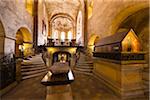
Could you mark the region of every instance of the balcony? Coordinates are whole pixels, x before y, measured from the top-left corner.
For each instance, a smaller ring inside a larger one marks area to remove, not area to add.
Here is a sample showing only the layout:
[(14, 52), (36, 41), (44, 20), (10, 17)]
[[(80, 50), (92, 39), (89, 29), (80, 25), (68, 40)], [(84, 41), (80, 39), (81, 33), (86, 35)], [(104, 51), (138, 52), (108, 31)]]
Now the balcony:
[(76, 43), (76, 39), (69, 40), (69, 39), (62, 40), (60, 39), (48, 39), (48, 41), (47, 46), (50, 47), (64, 46), (64, 47), (68, 46), (66, 47), (70, 46), (68, 47), (72, 46), (70, 47), (79, 46), (81, 45)]

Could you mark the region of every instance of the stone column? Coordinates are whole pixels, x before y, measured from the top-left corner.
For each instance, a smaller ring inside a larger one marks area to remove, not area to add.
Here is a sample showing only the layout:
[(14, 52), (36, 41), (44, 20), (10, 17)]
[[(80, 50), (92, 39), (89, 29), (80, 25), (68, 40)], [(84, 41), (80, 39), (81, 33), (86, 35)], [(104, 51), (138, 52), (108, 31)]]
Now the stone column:
[(75, 59), (74, 55), (76, 54), (72, 53), (71, 56), (70, 62), (70, 66), (73, 67), (75, 66)]
[(35, 53), (38, 52), (37, 48), (38, 48), (37, 44), (38, 40), (38, 0), (34, 0), (34, 13), (33, 20), (34, 18), (33, 22), (33, 26), (34, 24), (33, 29), (33, 44), (34, 42), (33, 47), (35, 49)]
[(88, 24), (88, 13), (87, 4), (88, 4), (87, 0), (84, 1), (85, 6), (84, 9), (85, 7), (84, 11), (85, 9), (84, 18), (84, 43), (85, 47), (84, 45), (85, 49), (87, 47), (88, 39), (88, 28), (87, 30)]
[(52, 65), (52, 60), (53, 56), (52, 56), (51, 52), (48, 52), (48, 55), (46, 59), (46, 65), (47, 67), (51, 67)]

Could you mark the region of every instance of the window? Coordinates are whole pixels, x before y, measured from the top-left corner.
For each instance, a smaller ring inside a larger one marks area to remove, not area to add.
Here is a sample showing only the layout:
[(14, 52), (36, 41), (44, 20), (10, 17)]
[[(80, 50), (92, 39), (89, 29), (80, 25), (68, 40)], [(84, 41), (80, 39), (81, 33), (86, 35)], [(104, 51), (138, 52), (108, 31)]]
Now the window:
[(72, 32), (70, 30), (68, 33), (68, 38), (71, 42), (72, 38)]
[(58, 32), (59, 31), (55, 30), (52, 36), (53, 39), (58, 39)]
[(61, 32), (61, 41), (63, 41), (64, 43), (65, 37), (65, 32)]

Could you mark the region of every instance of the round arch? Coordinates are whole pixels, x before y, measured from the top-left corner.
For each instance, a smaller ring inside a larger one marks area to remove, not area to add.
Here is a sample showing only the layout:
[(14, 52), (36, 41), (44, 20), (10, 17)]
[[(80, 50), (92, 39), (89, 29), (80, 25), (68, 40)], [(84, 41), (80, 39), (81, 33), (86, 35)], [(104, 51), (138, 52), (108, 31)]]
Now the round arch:
[(51, 38), (52, 34), (52, 28), (51, 25), (52, 27), (52, 22), (56, 19), (62, 17), (62, 18), (66, 18), (71, 21), (73, 28), (73, 34), (75, 34), (75, 25), (74, 20), (70, 15), (63, 13), (57, 13), (59, 14), (55, 14), (48, 20), (50, 20), (49, 23), (49, 28), (50, 26), (49, 31), (51, 33), (48, 34)]
[(89, 51), (92, 56), (92, 54), (93, 50), (94, 52), (94, 47), (95, 43), (96, 43), (100, 40), (100, 36), (96, 34), (92, 34), (90, 37), (88, 42), (88, 46), (87, 46), (90, 51)]
[(128, 17), (138, 11), (145, 8), (149, 7), (150, 6), (146, 3), (141, 3), (131, 6), (127, 7), (120, 11), (121, 12), (117, 14), (117, 15), (112, 22), (111, 26), (109, 28), (109, 33), (114, 34), (116, 33), (121, 23)]
[[(70, 60), (71, 54), (69, 52), (65, 51), (58, 51), (54, 53), (53, 54), (53, 59), (52, 64), (54, 64), (56, 62), (62, 62), (60, 61), (64, 60), (66, 63), (67, 61), (70, 66)], [(61, 59), (62, 57), (63, 59)]]
[(0, 19), (0, 47), (1, 45), (0, 50), (0, 58), (4, 56), (4, 47), (5, 35), (5, 31), (3, 25), (3, 24)]
[(32, 35), (28, 29), (24, 27), (22, 27), (18, 29), (16, 33), (15, 49), (16, 58), (17, 57), (27, 57), (32, 55), (33, 51), (32, 52), (33, 43), (32, 45), (33, 40), (32, 39)]
[(16, 33), (16, 38), (17, 36), (17, 34), (21, 34), (23, 38), (23, 42), (27, 42), (32, 43), (33, 42), (32, 37), (32, 35), (30, 31), (25, 27), (22, 27), (18, 29)]
[(96, 34), (92, 34), (90, 37), (88, 42), (88, 46), (96, 45), (94, 44), (99, 41), (100, 37), (100, 36)]

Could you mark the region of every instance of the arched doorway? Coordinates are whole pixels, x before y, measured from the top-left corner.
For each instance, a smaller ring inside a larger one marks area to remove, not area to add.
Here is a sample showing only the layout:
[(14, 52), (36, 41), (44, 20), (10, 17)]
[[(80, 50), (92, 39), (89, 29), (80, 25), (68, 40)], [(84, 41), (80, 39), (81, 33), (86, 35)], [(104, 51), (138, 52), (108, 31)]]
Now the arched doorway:
[(56, 62), (59, 62), (68, 63), (70, 67), (70, 64), (71, 60), (70, 62), (71, 58), (70, 59), (71, 55), (69, 52), (61, 51), (57, 51), (59, 52), (55, 52), (53, 55), (52, 65), (53, 64)]
[(112, 19), (112, 23), (110, 27), (109, 33), (114, 34), (116, 33), (121, 23), (125, 20), (130, 16), (135, 15), (133, 14), (143, 9), (148, 8), (149, 8), (149, 7), (148, 3), (139, 3), (137, 4), (136, 4), (132, 6), (127, 7), (122, 10), (118, 13), (114, 19), (113, 21)]
[(49, 37), (55, 40), (59, 40), (60, 42), (63, 41), (61, 42), (67, 41), (71, 41), (72, 39), (76, 39), (75, 34), (75, 28), (74, 21), (71, 16), (70, 16), (66, 14), (60, 13), (61, 14), (57, 14), (53, 16), (50, 20), (49, 25), (50, 29), (49, 27), (50, 30)]
[(33, 47), (32, 41), (32, 37), (31, 34), (27, 28), (21, 27), (23, 28), (18, 29), (18, 30), (16, 34), (15, 50), (16, 57), (26, 57), (24, 58), (31, 56), (33, 53), (32, 47)]
[(96, 35), (97, 34), (92, 34), (89, 39), (88, 44), (88, 46), (87, 46), (90, 53), (92, 56), (92, 52), (94, 52), (94, 48), (95, 44), (96, 43), (100, 40), (100, 36)]
[(1, 20), (0, 23), (0, 58), (4, 56), (4, 45), (5, 33)]

